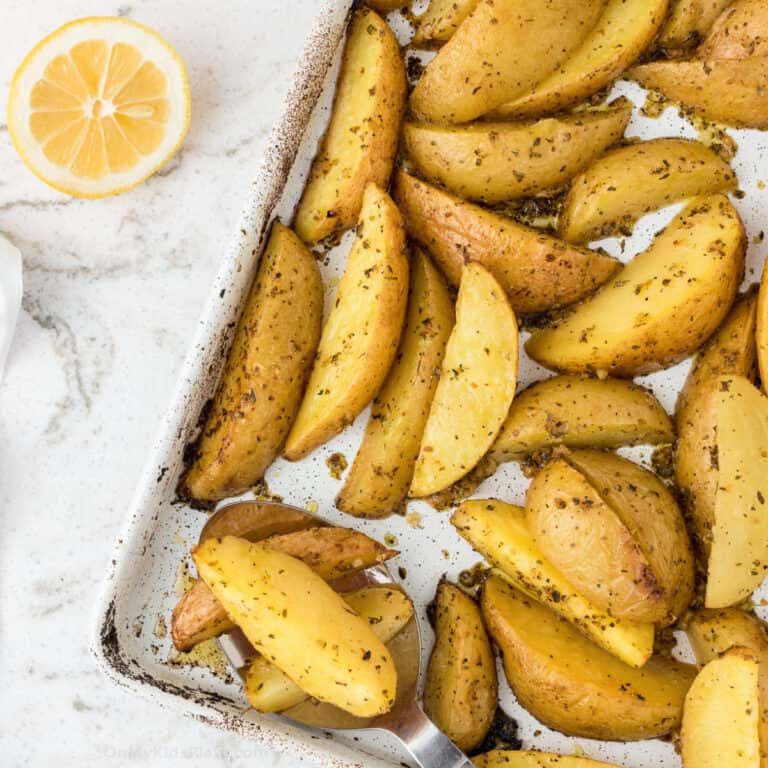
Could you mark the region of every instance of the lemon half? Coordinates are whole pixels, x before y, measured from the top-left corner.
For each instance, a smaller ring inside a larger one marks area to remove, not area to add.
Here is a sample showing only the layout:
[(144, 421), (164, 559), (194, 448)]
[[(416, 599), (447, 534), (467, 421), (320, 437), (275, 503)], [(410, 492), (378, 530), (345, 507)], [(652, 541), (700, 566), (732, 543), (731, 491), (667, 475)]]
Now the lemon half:
[(9, 95), (7, 123), (16, 150), (33, 173), (53, 187), (74, 196), (95, 198), (116, 194), (133, 187), (160, 168), (178, 148), (188, 128), (190, 116), (190, 96), (185, 66), (174, 48), (152, 30), (133, 21), (117, 17), (92, 17), (69, 22), (45, 38), (28, 54), (14, 75)]

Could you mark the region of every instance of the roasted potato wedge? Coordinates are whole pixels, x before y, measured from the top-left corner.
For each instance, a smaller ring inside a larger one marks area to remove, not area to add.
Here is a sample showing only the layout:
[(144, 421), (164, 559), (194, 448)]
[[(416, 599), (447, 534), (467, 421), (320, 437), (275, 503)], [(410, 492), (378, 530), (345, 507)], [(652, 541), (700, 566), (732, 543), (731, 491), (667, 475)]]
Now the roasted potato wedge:
[(221, 538), (226, 535), (232, 535), (252, 541), (257, 541), (279, 534), (286, 534), (301, 530), (325, 525), (324, 521), (303, 510), (285, 505), (277, 513), (273, 503), (255, 500), (250, 502), (239, 502), (223, 506), (209, 517), (198, 538), (198, 544), (209, 538)]
[(406, 92), (406, 76), (398, 42), (387, 23), (370, 9), (361, 8), (353, 15), (348, 34), (329, 127), (323, 139), (295, 216), (294, 226), (298, 235), (306, 242), (314, 243), (338, 231), (349, 228), (357, 223), (367, 184), (372, 182), (381, 187), (387, 186), (397, 148)]
[(707, 37), (697, 51), (696, 57), (704, 60), (721, 59), (743, 59), (753, 56), (768, 56), (768, 7), (763, 0), (735, 0), (717, 19)]
[(695, 675), (695, 668), (667, 657), (655, 656), (649, 659), (641, 669), (632, 668), (585, 638), (568, 622), (497, 577), (491, 576), (483, 587), (481, 606), (491, 636), (502, 652), (506, 677), (519, 703), (544, 724), (571, 736), (626, 741), (661, 736), (675, 729), (681, 720), (684, 697)]
[(671, 52), (689, 49), (699, 44), (722, 12), (734, 0), (673, 0), (670, 4), (670, 12), (658, 38), (658, 47)]
[(349, 608), (341, 597), (304, 563), (293, 557), (235, 537), (228, 536), (221, 539), (210, 539), (197, 547), (192, 555), (200, 576), (258, 652), (269, 659), (310, 695), (360, 717), (374, 716), (388, 711), (396, 696), (397, 673), (390, 653), (365, 620)]
[(292, 231), (275, 221), (255, 281), (246, 301), (211, 408), (196, 448), (196, 459), (180, 483), (180, 495), (203, 502), (211, 502), (242, 493), (259, 480), (281, 449), (300, 404), (319, 339), (323, 307), (323, 285), (315, 259)]
[(422, 15), (418, 17), (417, 24), (412, 43), (416, 46), (445, 43), (477, 5), (478, 0), (430, 0), (428, 7)]
[(386, 14), (403, 7), (408, 4), (408, 0), (368, 0), (366, 4), (376, 12)]
[(761, 707), (759, 684), (759, 662), (755, 657), (742, 649), (733, 649), (721, 657), (711, 660), (699, 673), (686, 695), (681, 732), (681, 750), (684, 768), (759, 768), (761, 763), (760, 728)]
[[(377, 637), (386, 644), (406, 625), (413, 615), (413, 606), (410, 600), (402, 591), (385, 586), (364, 587), (364, 588), (342, 595), (344, 602), (362, 618), (366, 620)], [(246, 669), (244, 673), (245, 692), (251, 706), (256, 710), (262, 712), (279, 712), (303, 702), (309, 696), (281, 670), (262, 656), (257, 656)]]
[(631, 115), (632, 104), (624, 98), (606, 109), (587, 111), (556, 118), (545, 118), (533, 123), (477, 123), (461, 126), (445, 126), (422, 123), (405, 123), (403, 138), (408, 159), (422, 176), (445, 187), (461, 197), (488, 203), (496, 203), (559, 188), (571, 178), (585, 169), (621, 138)]
[(627, 235), (637, 219), (647, 213), (686, 198), (736, 189), (737, 179), (730, 166), (705, 145), (697, 141), (674, 138), (665, 138), (631, 144), (615, 150), (598, 160), (588, 169), (574, 179), (565, 201), (558, 227), (560, 236), (569, 242), (583, 243), (620, 232)]
[[(440, 123), (460, 123), (472, 120), (529, 91), (544, 78), (552, 73), (582, 41), (597, 21), (605, 4), (605, 0), (562, 0), (558, 2), (536, 3), (531, 0), (496, 0), (478, 3), (449, 40), (427, 66), (411, 95), (410, 108), (418, 119)], [(535, 40), (535, 53), (530, 46)]]
[(768, 658), (768, 626), (753, 613), (739, 608), (726, 608), (722, 609), (701, 609), (691, 614), (684, 627), (698, 664), (703, 665), (734, 647), (744, 648), (760, 658)]
[(756, 327), (755, 331), (757, 359), (763, 391), (768, 393), (768, 270), (764, 269), (758, 295), (756, 313)]
[(520, 118), (555, 113), (584, 101), (610, 84), (635, 62), (654, 39), (664, 19), (668, 0), (609, 0), (601, 16), (584, 40), (548, 75), (536, 83), (535, 87), (494, 109), (491, 114), (500, 118)]
[(563, 755), (526, 750), (515, 751), (509, 750), (495, 750), (472, 757), (472, 761), (477, 768), (620, 768), (617, 766), (583, 757)]
[(614, 618), (598, 608), (577, 592), (571, 583), (548, 561), (535, 541), (526, 523), (525, 510), (499, 501), (486, 499), (464, 501), (452, 516), (451, 521), (459, 533), (464, 538), (493, 565), (500, 569), (499, 574), (571, 622), (590, 639), (631, 666), (641, 667), (652, 654), (655, 629), (652, 624), (642, 624)]
[(601, 379), (562, 375), (534, 383), (515, 398), (501, 432), (492, 447), (491, 456), (499, 463), (524, 456), (529, 453), (556, 446), (608, 448), (639, 444), (661, 444), (674, 442), (674, 432), (671, 420), (661, 405), (649, 391), (631, 381), (609, 378)]
[(480, 610), (474, 601), (456, 586), (444, 581), (439, 584), (435, 599), (435, 643), (428, 665), (423, 698), (425, 711), (432, 721), (464, 752), (471, 751), (482, 743), (490, 727), (497, 708), (497, 688), (496, 663)]
[(423, 251), (417, 248), (413, 253), (411, 289), (407, 317), (397, 358), (382, 389), (375, 399), (362, 443), (336, 502), (337, 507), (343, 511), (359, 517), (383, 517), (399, 509), (407, 495), (433, 396), (436, 388), (447, 341), (454, 323), (453, 301), (442, 277)]
[(515, 312), (522, 314), (534, 314), (570, 304), (587, 295), (611, 277), (620, 267), (620, 263), (607, 255), (567, 244), (546, 234), (524, 226), (508, 218), (467, 202), (399, 170), (395, 175), (393, 195), (401, 209), (409, 235), (426, 247), (450, 282), (459, 286), (464, 265), (468, 261), (477, 261), (490, 270), (506, 291)]
[(725, 59), (702, 61), (656, 61), (640, 65), (630, 70), (627, 77), (637, 81), (646, 88), (662, 93), (666, 98), (702, 115), (709, 120), (731, 126), (760, 129), (768, 129), (768, 56), (755, 56), (745, 59)]
[[(322, 526), (303, 529), (258, 540), (254, 537), (248, 537), (252, 541), (257, 541), (264, 548), (279, 551), (302, 560), (314, 570), (322, 579), (333, 580), (386, 561), (398, 553), (388, 549), (359, 531), (338, 527)], [(184, 651), (203, 641), (232, 630), (235, 626), (228, 618), (227, 613), (204, 582), (198, 578), (184, 594), (174, 609), (171, 622), (173, 643), (178, 650)], [(228, 531), (222, 530), (217, 538), (232, 534)], [(214, 538), (201, 536), (201, 544)]]
[(425, 496), (445, 489), (469, 473), (482, 459), (497, 436), (511, 405), (516, 387), (518, 363), (518, 329), (515, 314), (503, 290), (491, 273), (478, 263), (470, 262), (463, 270), (456, 306), (456, 322), (447, 343), (439, 380), (429, 412), (414, 469), (410, 492), (413, 497)]
[(290, 460), (298, 460), (334, 436), (355, 419), (376, 394), (386, 377), (397, 350), (407, 303), (409, 267), (401, 218), (397, 208), (387, 194), (372, 183), (366, 189), (356, 237), (349, 255), (345, 272), (338, 286), (335, 303), (323, 328), (315, 362), (305, 394), (284, 449), (284, 456)]
[(573, 585), (585, 598), (612, 616), (633, 621), (671, 624), (687, 607), (693, 594), (694, 576), (692, 551), (681, 512), (667, 487), (651, 473), (635, 464), (614, 454), (581, 449), (549, 462), (533, 479), (526, 498), (526, 518), (532, 534), (544, 555)]
[(675, 364), (696, 350), (718, 326), (730, 308), (743, 272), (745, 244), (744, 228), (737, 211), (724, 195), (695, 198), (653, 242), (647, 250), (637, 256), (592, 297), (580, 304), (561, 321), (534, 333), (526, 344), (526, 350), (533, 359), (550, 368), (572, 373), (588, 372), (628, 376), (652, 372)]

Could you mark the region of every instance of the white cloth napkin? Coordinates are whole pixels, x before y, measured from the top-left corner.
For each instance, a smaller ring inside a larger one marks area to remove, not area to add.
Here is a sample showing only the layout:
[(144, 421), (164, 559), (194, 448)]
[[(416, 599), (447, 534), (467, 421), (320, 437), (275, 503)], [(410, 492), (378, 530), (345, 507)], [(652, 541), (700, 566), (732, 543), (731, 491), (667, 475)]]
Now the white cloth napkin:
[(2, 380), (4, 370), (22, 301), (22, 257), (20, 251), (5, 238), (0, 235), (0, 380)]

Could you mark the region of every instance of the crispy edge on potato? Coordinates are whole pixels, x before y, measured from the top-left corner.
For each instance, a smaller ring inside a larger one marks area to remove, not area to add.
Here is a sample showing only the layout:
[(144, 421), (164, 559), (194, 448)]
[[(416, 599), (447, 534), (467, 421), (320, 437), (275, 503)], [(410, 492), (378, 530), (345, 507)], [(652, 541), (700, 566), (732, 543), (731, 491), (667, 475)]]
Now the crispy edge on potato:
[(334, 304), (323, 328), (315, 362), (303, 400), (286, 442), (283, 454), (290, 461), (298, 460), (337, 434), (355, 419), (373, 398), (384, 381), (397, 351), (407, 304), (409, 266), (401, 215), (387, 193), (371, 182), (366, 188), (356, 237), (349, 254), (345, 271), (339, 283)]
[(621, 138), (631, 115), (632, 103), (622, 97), (606, 109), (585, 111), (556, 118), (544, 118), (535, 122), (511, 123), (488, 122), (457, 126), (446, 126), (406, 121), (403, 132), (404, 147), (408, 158), (420, 175), (432, 182), (441, 184), (463, 198), (488, 203), (497, 203), (560, 188), (571, 178), (583, 171)]
[(500, 430), (513, 399), (517, 382), (518, 360), (518, 331), (517, 320), (504, 291), (492, 274), (480, 264), (471, 262), (464, 267), (456, 305), (456, 321), (447, 342), (440, 375), (423, 432), (409, 493), (413, 497), (426, 496), (445, 489), (469, 473), (483, 458)]
[[(347, 574), (356, 572), (386, 561), (397, 554), (359, 531), (339, 527), (321, 526), (273, 536), (259, 541), (260, 546), (287, 554), (302, 560), (324, 579), (332, 580)], [(174, 608), (171, 623), (171, 632), (174, 645), (180, 651), (188, 650), (200, 642), (230, 631), (234, 626), (210, 589), (199, 579), (188, 589)]]
[(636, 220), (647, 213), (686, 198), (736, 189), (737, 179), (730, 166), (705, 145), (692, 139), (663, 138), (631, 144), (614, 150), (600, 159), (574, 179), (564, 203), (558, 226), (559, 235), (568, 242), (583, 243), (617, 233), (629, 234)]
[(296, 235), (278, 222), (274, 222), (255, 281), (246, 301), (211, 408), (196, 446), (196, 459), (180, 483), (180, 496), (208, 503), (242, 493), (259, 480), (281, 449), (300, 404), (318, 343), (323, 309), (323, 287), (316, 261)]
[(768, 7), (763, 0), (736, 0), (718, 17), (706, 38), (696, 53), (696, 57), (704, 60), (719, 59), (743, 59), (753, 56), (768, 56)]
[(571, 583), (544, 556), (527, 526), (524, 509), (492, 499), (463, 501), (450, 520), (460, 534), (498, 570), (499, 575), (561, 615), (595, 643), (633, 667), (641, 667), (653, 653), (654, 625), (617, 619), (600, 610), (576, 591)]
[(306, 242), (314, 243), (338, 231), (352, 227), (357, 222), (367, 183), (372, 182), (382, 187), (387, 186), (397, 149), (406, 91), (406, 76), (398, 42), (387, 23), (370, 9), (361, 8), (353, 15), (344, 52), (330, 123), (312, 167), (309, 178), (295, 216), (294, 226), (298, 235)]
[(427, 248), (451, 284), (458, 287), (465, 262), (476, 261), (490, 270), (506, 291), (515, 312), (522, 314), (533, 314), (568, 305), (590, 294), (619, 270), (622, 265), (610, 256), (576, 246), (569, 245), (558, 239), (522, 225), (509, 218), (477, 206), (399, 170), (394, 174), (393, 195), (402, 212), (408, 234)]
[(332, 704), (358, 717), (370, 717), (387, 712), (394, 702), (397, 688), (397, 672), (390, 653), (365, 620), (358, 616), (330, 586), (306, 564), (296, 558), (232, 536), (221, 539), (209, 539), (195, 549), (193, 558), (201, 577), (256, 650), (275, 664), (312, 697)]
[(721, 194), (694, 199), (654, 240), (647, 250), (638, 255), (594, 295), (574, 308), (560, 321), (533, 333), (526, 345), (526, 352), (536, 361), (550, 368), (570, 373), (594, 373), (601, 375), (631, 376), (658, 371), (679, 362), (700, 346), (715, 330), (730, 309), (743, 273), (746, 242), (744, 228), (737, 211), (725, 196)]
[(657, 42), (659, 48), (673, 52), (688, 50), (699, 44), (722, 12), (734, 0), (672, 0), (668, 16), (661, 31)]
[(426, 68), (411, 95), (411, 111), (420, 119), (432, 122), (460, 123), (475, 119), (507, 101), (527, 93), (539, 82), (554, 71), (582, 41), (599, 18), (606, 0), (561, 0), (543, 3), (532, 0), (497, 0), (493, 2), (479, 2)]
[(448, 41), (461, 24), (469, 15), (477, 4), (479, 0), (430, 0), (428, 7), (422, 15), (418, 17), (416, 29), (411, 45), (418, 46), (440, 44)]
[(481, 744), (489, 730), (497, 707), (497, 688), (496, 663), (480, 610), (475, 601), (456, 586), (441, 580), (435, 598), (435, 642), (427, 669), (423, 699), (426, 714), (462, 751), (469, 752)]
[(609, 0), (598, 22), (580, 46), (551, 74), (536, 84), (535, 88), (513, 100), (499, 106), (491, 112), (493, 116), (506, 119), (528, 117), (557, 112), (586, 100), (610, 84), (632, 64), (652, 42), (664, 20), (668, 0)]
[(563, 375), (536, 382), (517, 395), (513, 402), (501, 432), (491, 449), (491, 456), (499, 462), (522, 458), (525, 454), (560, 445), (576, 448), (582, 447), (611, 448), (628, 445), (673, 443), (674, 431), (670, 417), (650, 391), (630, 381), (610, 378), (602, 379)]
[(400, 509), (409, 489), (423, 433), (436, 387), (447, 341), (454, 323), (454, 310), (452, 298), (441, 275), (424, 252), (416, 247), (413, 255), (411, 288), (406, 321), (397, 358), (381, 390), (373, 402), (371, 413), (361, 445), (336, 501), (337, 508), (349, 514), (370, 518), (384, 517)]
[(544, 724), (571, 736), (628, 741), (662, 736), (680, 725), (684, 697), (695, 674), (695, 668), (666, 657), (653, 656), (640, 669), (632, 668), (585, 638), (571, 624), (494, 575), (484, 583), (481, 601), (482, 611), (491, 636), (502, 652), (505, 674), (518, 702)]
[(476, 768), (620, 768), (619, 766), (583, 757), (527, 750), (514, 751), (503, 749), (497, 749), (472, 757), (472, 761)]

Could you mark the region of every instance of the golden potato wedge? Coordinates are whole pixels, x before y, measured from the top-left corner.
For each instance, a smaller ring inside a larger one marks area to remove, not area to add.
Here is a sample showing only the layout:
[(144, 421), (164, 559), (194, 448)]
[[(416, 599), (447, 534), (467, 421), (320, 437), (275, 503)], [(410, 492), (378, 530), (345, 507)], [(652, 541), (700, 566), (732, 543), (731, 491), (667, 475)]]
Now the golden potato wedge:
[(418, 17), (416, 29), (412, 42), (414, 46), (443, 43), (449, 40), (459, 26), (473, 10), (477, 4), (479, 0), (431, 0), (425, 12)]
[(768, 270), (764, 269), (758, 295), (756, 313), (756, 324), (755, 335), (757, 348), (756, 352), (762, 386), (764, 392), (768, 393)]
[(672, 52), (688, 49), (699, 44), (722, 12), (734, 0), (673, 0), (670, 4), (670, 11), (658, 38), (658, 47)]
[(602, 379), (563, 375), (534, 383), (515, 398), (501, 432), (492, 447), (491, 456), (499, 463), (524, 456), (529, 453), (556, 446), (608, 448), (639, 444), (661, 444), (674, 442), (674, 432), (671, 420), (661, 405), (648, 390), (630, 381), (610, 378)]
[(497, 436), (511, 405), (516, 387), (518, 363), (518, 329), (515, 315), (503, 290), (491, 273), (478, 263), (471, 262), (464, 268), (456, 305), (456, 322), (447, 342), (439, 380), (425, 425), (409, 493), (413, 497), (422, 497), (445, 489), (466, 475), (479, 463)]
[[(282, 552), (305, 562), (323, 579), (333, 580), (386, 561), (397, 554), (359, 531), (339, 527), (323, 526), (304, 529), (260, 539), (250, 536), (248, 540), (258, 541), (262, 547)], [(178, 650), (184, 651), (203, 641), (232, 630), (235, 626), (229, 619), (223, 607), (205, 583), (198, 579), (188, 589), (174, 608), (171, 624), (173, 643)], [(232, 535), (231, 531), (220, 530), (220, 537)], [(216, 540), (211, 537), (201, 537), (201, 544), (208, 540)]]
[(293, 557), (235, 537), (228, 536), (221, 539), (210, 539), (197, 547), (193, 555), (199, 574), (257, 651), (268, 658), (311, 696), (334, 705), (356, 716), (368, 717), (387, 712), (395, 700), (397, 673), (390, 653), (365, 620), (349, 608), (341, 597), (304, 563)]
[(345, 272), (338, 286), (335, 303), (323, 328), (315, 362), (306, 391), (283, 452), (287, 460), (298, 460), (334, 436), (355, 419), (376, 394), (386, 377), (398, 347), (407, 301), (409, 268), (401, 217), (390, 196), (371, 183), (366, 189), (356, 237), (349, 255)]
[(768, 56), (768, 7), (763, 0), (735, 0), (716, 20), (705, 40), (696, 52), (696, 57), (704, 60), (721, 59), (743, 59), (753, 56)]
[(494, 0), (478, 3), (452, 36), (426, 68), (411, 95), (411, 110), (417, 118), (430, 122), (457, 123), (470, 121), (502, 104), (529, 91), (540, 81), (554, 71), (582, 41), (597, 21), (605, 4), (605, 0), (561, 0), (554, 2), (537, 3), (530, 0)]
[(587, 111), (558, 118), (545, 118), (536, 122), (510, 123), (485, 122), (459, 126), (447, 126), (409, 122), (404, 125), (403, 141), (408, 158), (420, 175), (431, 181), (442, 185), (463, 198), (489, 203), (496, 203), (559, 188), (571, 178), (585, 169), (621, 138), (631, 115), (632, 105), (627, 99), (623, 99), (606, 109)]
[(413, 253), (411, 289), (407, 317), (397, 358), (382, 389), (375, 399), (362, 443), (336, 502), (337, 507), (348, 514), (370, 518), (383, 517), (399, 509), (408, 493), (431, 402), (436, 388), (447, 341), (454, 323), (454, 305), (443, 278), (423, 251), (417, 248)]
[(564, 755), (527, 750), (514, 751), (510, 750), (494, 750), (472, 757), (472, 761), (476, 768), (620, 768), (617, 766), (583, 757)]
[(500, 575), (574, 624), (578, 630), (609, 652), (633, 667), (641, 667), (652, 654), (654, 639), (654, 628), (652, 624), (643, 624), (614, 618), (592, 604), (548, 561), (535, 541), (525, 520), (525, 510), (499, 501), (486, 499), (464, 501), (450, 519), (460, 535), (497, 568)]
[(203, 502), (212, 502), (242, 493), (259, 480), (281, 449), (300, 404), (319, 339), (323, 307), (323, 285), (315, 259), (292, 231), (275, 221), (254, 284), (246, 301), (213, 402), (196, 447), (196, 459), (180, 483), (180, 496)]
[[(386, 644), (406, 625), (413, 615), (413, 606), (410, 600), (402, 591), (385, 586), (363, 587), (353, 592), (342, 594), (345, 603), (361, 617), (366, 620), (377, 637)], [(281, 670), (262, 656), (257, 656), (243, 672), (245, 692), (251, 706), (256, 710), (262, 712), (279, 712), (296, 705), (307, 699), (308, 695)]]
[(631, 144), (615, 150), (600, 159), (573, 180), (559, 220), (558, 230), (561, 238), (574, 243), (583, 243), (620, 232), (628, 235), (636, 220), (647, 213), (686, 198), (736, 189), (737, 179), (730, 166), (705, 145), (697, 141), (674, 138), (665, 138)]
[(519, 703), (544, 724), (571, 736), (628, 741), (661, 736), (673, 730), (680, 724), (684, 697), (695, 675), (695, 668), (666, 657), (652, 656), (641, 669), (632, 668), (585, 638), (569, 623), (497, 577), (491, 576), (483, 587), (481, 606), (491, 636), (502, 652), (506, 677)]
[(610, 278), (622, 265), (608, 255), (567, 244), (546, 234), (522, 225), (508, 218), (465, 201), (399, 170), (394, 177), (393, 196), (402, 212), (409, 235), (426, 247), (450, 282), (458, 287), (466, 261), (477, 261), (490, 270), (506, 291), (515, 313), (533, 314), (564, 306), (579, 300)]
[(361, 210), (367, 184), (372, 182), (381, 187), (387, 186), (397, 148), (406, 92), (406, 76), (398, 42), (387, 23), (370, 9), (361, 8), (353, 15), (349, 30), (330, 123), (312, 167), (308, 181), (295, 215), (294, 226), (297, 233), (305, 242), (314, 243), (334, 233), (355, 226)]
[(734, 647), (744, 648), (760, 659), (768, 659), (768, 626), (753, 613), (739, 608), (725, 608), (723, 609), (701, 609), (694, 612), (688, 619), (685, 625), (686, 632), (698, 664), (703, 665)]
[(760, 768), (761, 756), (759, 731), (761, 708), (759, 690), (759, 664), (756, 658), (742, 649), (734, 649), (708, 663), (698, 674), (686, 696), (681, 731), (681, 753), (685, 768)]
[(662, 93), (667, 99), (700, 114), (709, 120), (731, 126), (760, 129), (768, 129), (768, 56), (756, 56), (745, 59), (726, 59), (702, 61), (657, 61), (639, 65), (628, 72), (627, 77), (637, 81), (646, 88)]
[(482, 743), (492, 723), (497, 707), (497, 683), (495, 659), (479, 608), (472, 599), (456, 586), (444, 581), (439, 584), (435, 599), (435, 644), (431, 654), (426, 676), (423, 700), (426, 714), (463, 752), (471, 751)]
[(500, 118), (520, 118), (555, 113), (584, 101), (612, 83), (636, 60), (654, 39), (664, 19), (668, 0), (609, 0), (596, 24), (577, 48), (570, 53), (556, 69), (538, 82), (535, 87), (494, 109), (491, 114)]
[(593, 296), (574, 308), (563, 320), (533, 334), (526, 344), (526, 350), (533, 359), (550, 368), (572, 373), (586, 372), (630, 376), (656, 371), (675, 364), (693, 352), (718, 326), (730, 308), (743, 272), (745, 244), (744, 228), (737, 211), (724, 195), (714, 195), (693, 200), (653, 242), (647, 250), (637, 256)]

